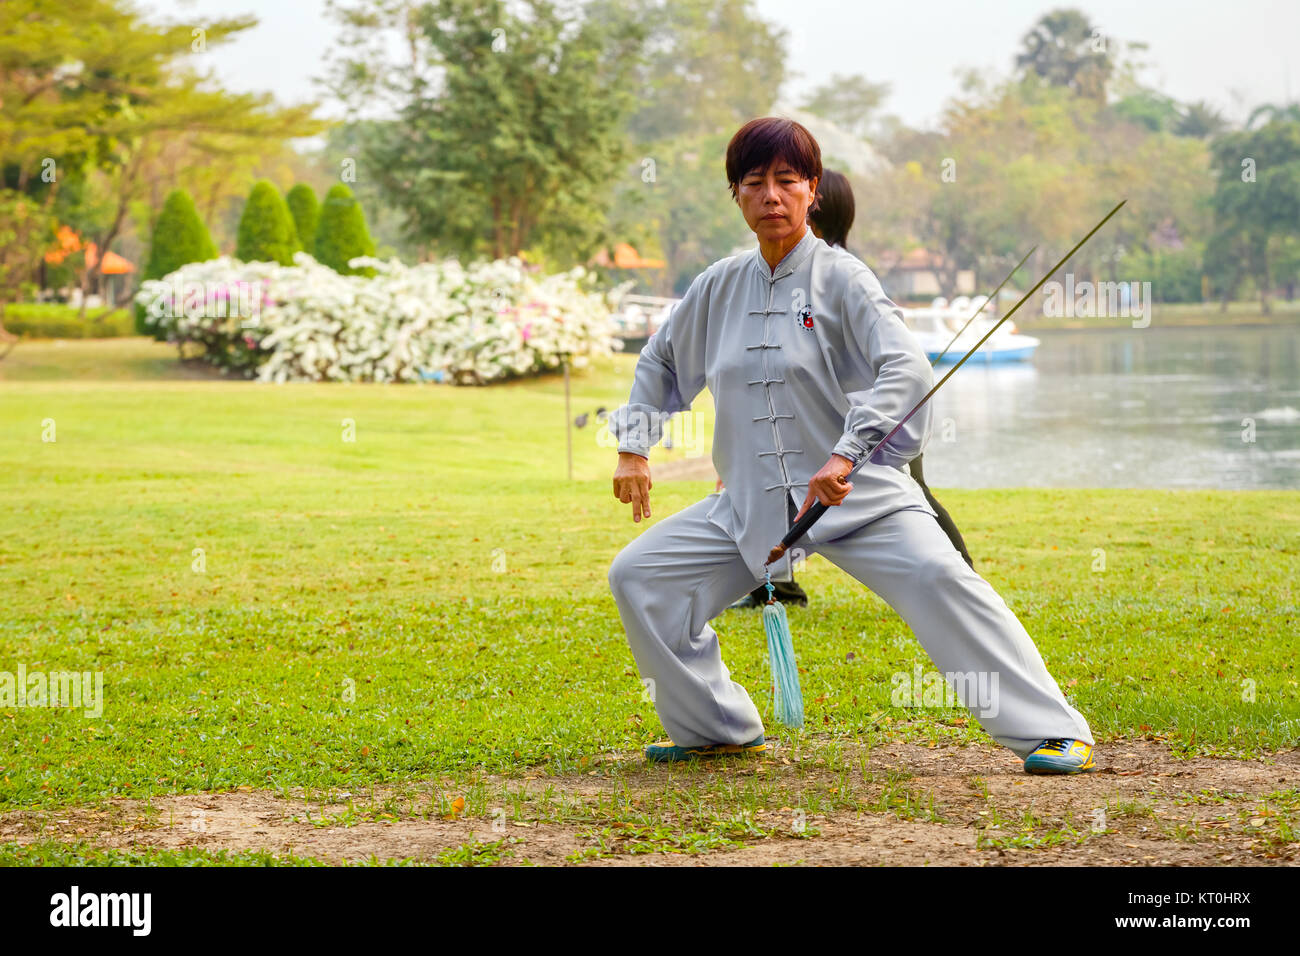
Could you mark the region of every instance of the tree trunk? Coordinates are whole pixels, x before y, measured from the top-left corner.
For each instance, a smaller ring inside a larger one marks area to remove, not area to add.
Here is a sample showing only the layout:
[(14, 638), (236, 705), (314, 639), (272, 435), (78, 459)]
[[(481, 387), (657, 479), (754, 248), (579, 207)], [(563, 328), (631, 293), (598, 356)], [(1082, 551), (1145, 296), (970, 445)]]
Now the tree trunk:
[(955, 263), (955, 259), (945, 255), (942, 259), (941, 264), (935, 267), (935, 274), (939, 282), (941, 294), (951, 302), (956, 295), (959, 269)]
[(502, 238), (501, 207), (499, 195), (494, 195), (492, 200), (493, 214), (493, 234), (492, 238), (493, 248), (493, 258), (498, 259), (502, 258), (501, 254)]
[(522, 246), (521, 242), (522, 210), (523, 201), (522, 196), (512, 203), (511, 212), (511, 244), (510, 255), (518, 256)]
[(83, 269), (79, 278), (78, 287), (81, 293), (81, 303), (78, 312), (78, 318), (84, 320), (86, 312), (86, 301), (88, 294), (88, 289), (89, 275), (91, 270), (89, 266)]
[(3, 349), (0, 353), (0, 360), (3, 360), (16, 345), (19, 337), (10, 332), (5, 328), (4, 323), (5, 304), (0, 301), (0, 343), (3, 343)]

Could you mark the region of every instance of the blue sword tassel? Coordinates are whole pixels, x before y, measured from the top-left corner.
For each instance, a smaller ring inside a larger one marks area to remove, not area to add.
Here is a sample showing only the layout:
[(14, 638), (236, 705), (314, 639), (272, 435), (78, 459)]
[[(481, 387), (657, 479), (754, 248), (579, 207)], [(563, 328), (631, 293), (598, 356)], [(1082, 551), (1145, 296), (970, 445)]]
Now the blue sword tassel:
[(775, 589), (771, 582), (770, 568), (765, 568), (765, 586), (769, 596), (763, 610), (764, 626), (768, 643), (769, 659), (773, 684), (773, 712), (779, 722), (789, 728), (800, 728), (803, 724), (803, 703), (791, 635), (784, 606), (773, 598)]

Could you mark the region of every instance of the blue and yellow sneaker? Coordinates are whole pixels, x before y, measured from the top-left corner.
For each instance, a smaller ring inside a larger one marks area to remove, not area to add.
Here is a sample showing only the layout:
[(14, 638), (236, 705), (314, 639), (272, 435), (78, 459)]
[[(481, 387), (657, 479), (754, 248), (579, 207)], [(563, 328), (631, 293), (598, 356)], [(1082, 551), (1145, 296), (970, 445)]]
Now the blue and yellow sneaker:
[(746, 744), (717, 744), (688, 747), (678, 746), (668, 739), (645, 747), (645, 755), (648, 760), (658, 762), (688, 760), (694, 758), (706, 758), (727, 755), (753, 754), (767, 751), (764, 734), (760, 734), (756, 739)]
[(1024, 761), (1024, 770), (1029, 773), (1040, 774), (1068, 774), (1092, 771), (1096, 769), (1093, 760), (1092, 745), (1073, 739), (1051, 738), (1043, 741)]

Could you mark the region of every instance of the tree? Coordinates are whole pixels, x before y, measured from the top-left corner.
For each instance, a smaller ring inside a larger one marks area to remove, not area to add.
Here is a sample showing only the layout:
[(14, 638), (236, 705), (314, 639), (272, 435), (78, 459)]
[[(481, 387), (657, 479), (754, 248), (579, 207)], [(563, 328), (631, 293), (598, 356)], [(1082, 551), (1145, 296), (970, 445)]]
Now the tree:
[(1270, 260), (1273, 266), (1275, 279), (1285, 289), (1285, 297), (1288, 302), (1295, 300), (1297, 288), (1300, 283), (1300, 237), (1293, 235), (1276, 236), (1274, 247), (1270, 252)]
[[(167, 197), (153, 230), (149, 257), (141, 276), (142, 281), (160, 279), (189, 263), (206, 261), (218, 257), (218, 251), (188, 192), (174, 189)], [(147, 323), (145, 306), (137, 304), (135, 308), (136, 331), (141, 335), (151, 334), (158, 339), (165, 339), (165, 333)]]
[(614, 26), (629, 21), (644, 34), (640, 55), (633, 64), (634, 107), (624, 127), (633, 141), (643, 145), (717, 134), (766, 113), (778, 98), (787, 77), (787, 31), (758, 17), (750, 0), (602, 0), (589, 6), (589, 17)]
[(331, 187), (323, 205), (314, 242), (317, 260), (344, 275), (373, 275), (373, 269), (367, 268), (353, 269), (348, 260), (360, 256), (375, 256), (375, 245), (369, 233), (361, 207), (346, 184), (338, 183)]
[[(120, 0), (73, 0), (55, 5), (44, 0), (9, 0), (0, 6), (0, 174), (6, 183), (40, 201), (49, 212), (62, 202), (58, 217), (107, 254), (134, 217), (145, 222), (165, 191), (184, 179), (228, 186), (266, 144), (318, 133), (327, 125), (310, 117), (314, 106), (270, 109), (270, 96), (234, 95), (214, 88), (191, 68), (209, 48), (256, 24), (252, 17), (156, 26)], [(105, 254), (93, 270), (84, 269), (79, 279), (83, 292), (98, 281)], [(75, 202), (63, 200), (72, 191)]]
[(298, 183), (290, 190), (286, 197), (286, 202), (293, 220), (301, 248), (309, 254), (315, 256), (315, 239), (320, 217), (320, 205), (313, 189), (305, 183)]
[[(1158, 263), (1166, 286), (1175, 266), (1182, 270), (1189, 257), (1155, 249), (1171, 235), (1189, 247), (1202, 241), (1211, 215), (1205, 201), (1213, 185), (1206, 143), (1128, 122), (1096, 100), (1031, 74), (1001, 83), (972, 71), (962, 78), (962, 94), (948, 101), (937, 132), (903, 130), (883, 147), (896, 166), (890, 173), (854, 183), (860, 207), (872, 210), (851, 235), (851, 242), (865, 247), (867, 257), (887, 281), (890, 265), (912, 248), (922, 247), (939, 257), (936, 269), (943, 294), (954, 295), (959, 270), (973, 269), (977, 287), (986, 292), (1034, 244), (1039, 247), (1022, 274), (1030, 282), (1076, 242), (1082, 231), (1122, 198), (1129, 200), (1123, 212), (1072, 258), (1069, 268), (1079, 280), (1148, 278), (1134, 271), (1134, 264)], [(1177, 295), (1185, 294), (1186, 285), (1180, 272)]]
[[(324, 75), (314, 80), (345, 108), (349, 126), (358, 119), (364, 108), (391, 117), (407, 105), (416, 84), (434, 88), (438, 81), (438, 68), (430, 57), (418, 21), (418, 12), (424, 0), (326, 0), (326, 14), (339, 23), (338, 51), (326, 61)], [(401, 61), (392, 60), (390, 51), (396, 48), (404, 51)]]
[(731, 131), (704, 136), (693, 136), (667, 141), (654, 149), (649, 166), (637, 161), (626, 170), (610, 219), (619, 225), (621, 239), (631, 242), (644, 254), (647, 249), (659, 248), (668, 264), (654, 290), (662, 294), (681, 294), (700, 271), (735, 248), (753, 241), (753, 237), (727, 187), (722, 159)]
[(1226, 130), (1228, 123), (1221, 113), (1202, 100), (1182, 106), (1179, 111), (1179, 117), (1174, 131), (1181, 136), (1208, 139)]
[(1174, 99), (1154, 90), (1142, 89), (1122, 98), (1110, 108), (1118, 116), (1154, 132), (1174, 131), (1181, 121), (1178, 105)]
[(725, 177), (724, 154), (731, 135), (748, 120), (767, 113), (779, 95), (787, 74), (787, 33), (757, 16), (750, 0), (642, 0), (632, 5), (614, 0), (589, 6), (589, 15), (612, 23), (626, 15), (646, 30), (641, 57), (634, 66), (633, 88), (636, 105), (623, 128), (634, 149), (632, 161), (623, 165), (617, 179), (604, 242), (629, 241), (642, 251), (657, 250), (668, 262), (662, 273), (642, 272), (652, 291), (667, 295), (681, 292), (703, 267), (754, 240), (729, 193)]
[(1256, 123), (1261, 120), (1267, 123), (1282, 121), (1300, 121), (1300, 102), (1290, 102), (1285, 104), (1262, 104), (1254, 109), (1249, 116), (1246, 123), (1248, 129), (1258, 128)]
[(270, 181), (264, 179), (257, 182), (250, 193), (239, 223), (236, 257), (243, 261), (271, 261), (286, 265), (293, 265), (293, 253), (301, 249), (291, 216), (282, 196)]
[(17, 299), (24, 284), (28, 281), (28, 264), (47, 247), (54, 235), (54, 221), (39, 203), (17, 191), (0, 189), (0, 342), (5, 344), (0, 359), (6, 356), (16, 342), (16, 337), (4, 328), (4, 313), (6, 304)]
[(1220, 300), (1220, 312), (1226, 312), (1230, 301), (1235, 297), (1246, 275), (1249, 250), (1244, 236), (1241, 232), (1222, 228), (1211, 235), (1206, 244), (1202, 269), (1210, 284), (1209, 294)]
[(1081, 95), (1104, 103), (1107, 85), (1113, 70), (1113, 59), (1105, 38), (1082, 11), (1071, 8), (1060, 8), (1043, 15), (1022, 39), (1023, 51), (1016, 56), (1015, 64), (1018, 69), (1033, 73), (1052, 84), (1066, 87)]
[(367, 224), (375, 240), (379, 256), (395, 256), (409, 262), (429, 261), (433, 256), (431, 239), (411, 236), (405, 225), (407, 215), (404, 209), (390, 202), (387, 194), (375, 177), (367, 175), (342, 177), (358, 158), (370, 155), (373, 148), (386, 140), (391, 121), (375, 120), (356, 120), (339, 124), (327, 133), (316, 166), (324, 179), (311, 179), (319, 197), (323, 196), (333, 182), (346, 181), (366, 213)]
[[(629, 90), (630, 61), (636, 52), (638, 31), (624, 19), (609, 22), (569, 16), (548, 0), (526, 0), (508, 5), (502, 0), (439, 0), (403, 9), (385, 3), (377, 26), (399, 22), (412, 42), (410, 63), (392, 69), (406, 83), (396, 121), (385, 124), (358, 159), (358, 169), (378, 183), (387, 203), (403, 210), (408, 237), (448, 253), (504, 257), (537, 246), (560, 259), (584, 260), (602, 235), (612, 179), (626, 156), (620, 125), (633, 105)], [(392, 96), (394, 83), (372, 75), (379, 66), (369, 54), (345, 61), (361, 88), (381, 86)], [(353, 23), (365, 21), (364, 10), (353, 6)]]
[(870, 138), (875, 117), (890, 91), (890, 83), (872, 83), (863, 76), (842, 76), (835, 73), (827, 83), (817, 88), (804, 104), (803, 108), (827, 119), (862, 139)]
[[(1300, 235), (1300, 121), (1277, 119), (1258, 129), (1238, 131), (1218, 137), (1211, 146), (1218, 179), (1212, 200), (1216, 227), (1206, 255), (1235, 253), (1245, 260), (1247, 270), (1259, 291), (1262, 312), (1271, 313), (1270, 291), (1273, 283), (1271, 253), (1283, 238)], [(1235, 288), (1235, 276), (1223, 277), (1224, 266), (1206, 263), (1221, 278), (1220, 285)]]
[[(935, 271), (943, 296), (956, 294), (958, 274), (969, 269), (977, 274), (1006, 271), (1033, 245), (1040, 247), (1027, 268), (1045, 269), (1052, 251), (1065, 251), (1077, 238), (1078, 227), (1100, 204), (1093, 188), (1098, 171), (1089, 138), (1100, 111), (1096, 102), (1033, 76), (988, 88), (972, 80), (965, 85), (969, 95), (951, 100), (941, 119), (942, 136), (916, 138), (914, 159), (895, 169), (883, 190), (895, 193), (890, 204), (904, 207), (912, 241), (937, 256)], [(874, 246), (873, 253), (897, 258), (905, 249)]]

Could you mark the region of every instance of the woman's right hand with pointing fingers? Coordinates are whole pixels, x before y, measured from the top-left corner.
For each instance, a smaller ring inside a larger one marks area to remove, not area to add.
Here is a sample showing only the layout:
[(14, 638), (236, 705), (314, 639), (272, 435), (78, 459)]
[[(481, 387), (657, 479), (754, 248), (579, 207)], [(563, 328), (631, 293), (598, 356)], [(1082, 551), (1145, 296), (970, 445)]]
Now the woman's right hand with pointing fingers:
[(613, 493), (621, 502), (633, 504), (633, 520), (639, 522), (642, 516), (650, 517), (649, 491), (652, 487), (648, 459), (640, 455), (629, 452), (620, 452), (618, 465), (613, 477)]

